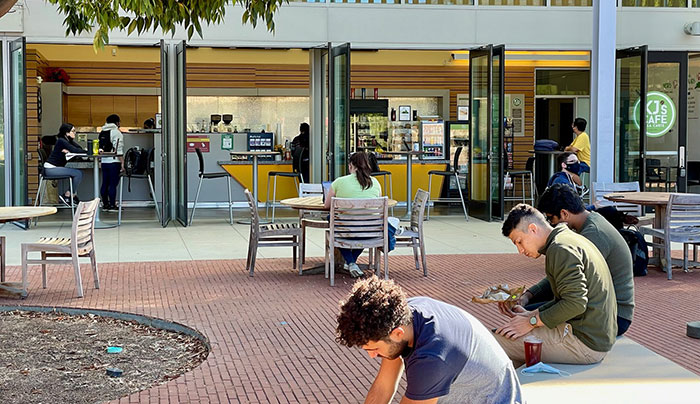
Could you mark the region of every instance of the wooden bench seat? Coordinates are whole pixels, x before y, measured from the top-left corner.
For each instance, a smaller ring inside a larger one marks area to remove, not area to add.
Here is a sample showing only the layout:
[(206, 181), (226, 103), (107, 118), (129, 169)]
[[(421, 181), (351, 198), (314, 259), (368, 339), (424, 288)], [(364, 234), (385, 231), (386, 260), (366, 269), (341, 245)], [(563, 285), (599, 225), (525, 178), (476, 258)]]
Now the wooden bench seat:
[(521, 367), (517, 371), (523, 390), (523, 396), (528, 403), (547, 404), (564, 404), (593, 403), (597, 404), (616, 403), (647, 403), (700, 402), (700, 377), (660, 355), (625, 337), (620, 337), (612, 350), (601, 363), (593, 365), (576, 365), (550, 364), (558, 369), (571, 373), (569, 377), (543, 373), (531, 374), (521, 374)]

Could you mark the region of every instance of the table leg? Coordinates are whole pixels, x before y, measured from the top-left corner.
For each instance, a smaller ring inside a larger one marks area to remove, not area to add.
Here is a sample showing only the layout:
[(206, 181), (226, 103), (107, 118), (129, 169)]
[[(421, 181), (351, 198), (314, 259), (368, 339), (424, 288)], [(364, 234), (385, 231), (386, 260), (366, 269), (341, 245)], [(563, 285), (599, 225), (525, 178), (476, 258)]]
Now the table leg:
[(549, 155), (549, 167), (548, 178), (547, 177), (548, 181), (554, 173), (555, 171), (555, 155), (551, 153)]
[[(258, 156), (254, 154), (252, 156), (253, 161), (252, 170), (253, 192), (253, 196), (257, 206), (258, 200)], [(250, 219), (243, 219), (238, 221), (238, 223), (243, 224), (251, 224)], [(260, 218), (259, 221), (260, 224), (264, 224), (271, 223), (267, 218), (264, 219)]]
[[(94, 198), (98, 198), (100, 196), (99, 185), (99, 158), (96, 157), (92, 160), (94, 161), (93, 168)], [(97, 229), (112, 228), (116, 227), (116, 224), (111, 224), (100, 221), (100, 210), (99, 205), (95, 213), (95, 221), (94, 228)]]
[[(663, 271), (665, 268), (665, 258), (666, 260), (664, 249), (656, 246), (653, 246), (652, 252), (653, 256), (650, 260), (649, 264), (659, 266)], [(653, 227), (659, 229), (663, 229), (665, 225), (666, 205), (655, 205), (655, 214)], [(658, 245), (664, 242), (663, 238), (653, 237), (653, 243)]]

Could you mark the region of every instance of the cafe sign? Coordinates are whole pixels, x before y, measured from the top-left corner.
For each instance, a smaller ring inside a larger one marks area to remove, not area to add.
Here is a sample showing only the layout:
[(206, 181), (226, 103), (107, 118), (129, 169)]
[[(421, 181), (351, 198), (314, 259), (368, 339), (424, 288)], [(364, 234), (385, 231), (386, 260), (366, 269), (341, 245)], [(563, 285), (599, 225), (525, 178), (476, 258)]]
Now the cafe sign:
[[(647, 93), (646, 120), (646, 135), (650, 137), (660, 137), (666, 134), (675, 125), (677, 114), (675, 105), (670, 97), (665, 93), (654, 91)], [(639, 129), (640, 105), (640, 100), (638, 99), (634, 106), (634, 110), (633, 114), (635, 126)]]

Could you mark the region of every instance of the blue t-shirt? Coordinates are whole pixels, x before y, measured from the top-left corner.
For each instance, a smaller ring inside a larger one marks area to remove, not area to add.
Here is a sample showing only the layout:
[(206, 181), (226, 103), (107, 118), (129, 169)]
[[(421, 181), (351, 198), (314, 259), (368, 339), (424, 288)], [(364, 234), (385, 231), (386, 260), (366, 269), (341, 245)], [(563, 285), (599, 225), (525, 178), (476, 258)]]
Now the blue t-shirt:
[(575, 185), (571, 180), (570, 176), (565, 172), (563, 171), (559, 171), (552, 175), (547, 184), (547, 188), (555, 184), (565, 184), (570, 186), (575, 189)]
[(426, 297), (415, 297), (407, 300), (413, 316), (414, 348), (403, 356), (407, 381), (406, 397), (413, 400), (424, 400), (440, 397), (439, 403), (482, 403), (486, 404), (522, 403), (520, 385), (511, 361), (489, 331), (474, 317), (458, 307)]

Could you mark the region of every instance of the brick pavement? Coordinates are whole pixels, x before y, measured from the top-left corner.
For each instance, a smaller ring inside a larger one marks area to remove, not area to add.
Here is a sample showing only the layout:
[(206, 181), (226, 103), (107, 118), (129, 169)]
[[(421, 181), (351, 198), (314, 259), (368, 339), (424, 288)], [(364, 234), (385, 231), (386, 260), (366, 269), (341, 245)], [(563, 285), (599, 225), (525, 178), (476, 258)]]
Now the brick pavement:
[[(339, 274), (336, 287), (331, 288), (322, 275), (298, 277), (291, 269), (290, 259), (264, 259), (257, 262), (255, 278), (248, 278), (243, 260), (159, 262), (100, 264), (102, 290), (94, 290), (89, 269), (83, 265), (85, 299), (75, 298), (72, 270), (68, 267), (49, 267), (48, 289), (41, 289), (40, 269), (31, 270), (29, 297), (23, 301), (0, 298), (0, 304), (85, 307), (133, 312), (177, 321), (198, 329), (210, 339), (213, 351), (201, 366), (174, 380), (122, 399), (118, 403), (150, 402), (157, 403), (212, 402), (257, 403), (360, 403), (378, 368), (378, 361), (370, 358), (360, 350), (341, 347), (334, 342), (334, 318), (338, 303), (350, 289), (353, 279)], [(541, 279), (544, 259), (534, 260), (513, 254), (495, 255), (433, 255), (428, 258), (430, 277), (424, 278), (415, 270), (410, 256), (391, 256), (390, 273), (405, 289), (409, 295), (427, 295), (461, 306), (492, 328), (504, 321), (494, 307), (472, 304), (469, 299), (490, 285), (505, 282), (515, 285), (528, 285)], [(663, 273), (651, 269), (648, 277), (636, 278), (637, 308), (634, 321), (628, 333), (630, 338), (700, 375), (700, 341), (685, 337), (686, 321), (700, 320), (700, 310), (695, 300), (700, 288), (700, 273), (675, 272), (673, 281), (667, 281)], [(20, 272), (16, 266), (8, 269), (8, 280), (20, 279)]]

